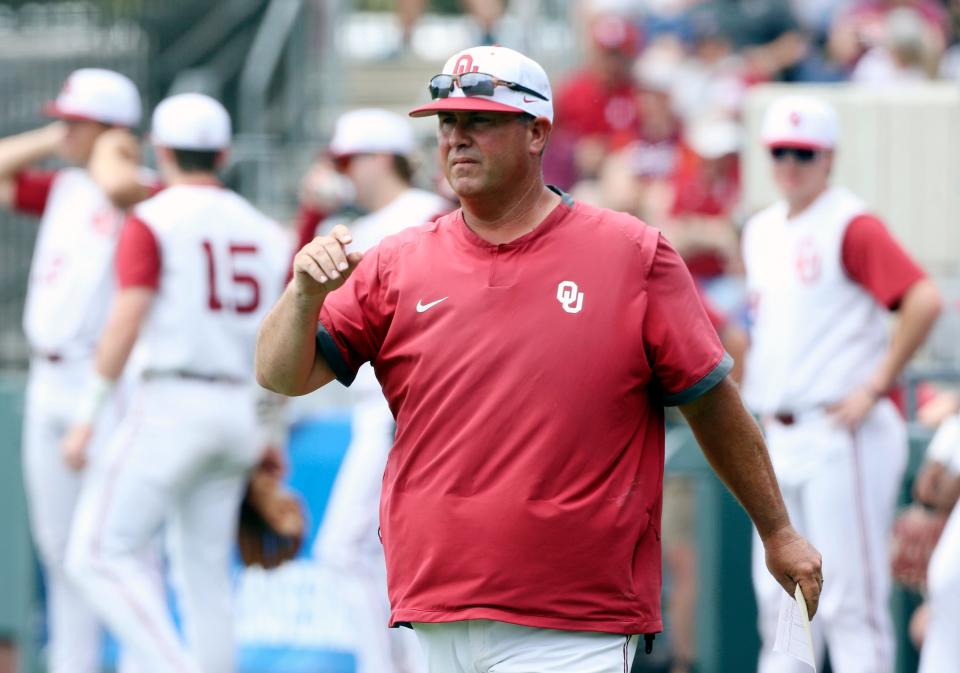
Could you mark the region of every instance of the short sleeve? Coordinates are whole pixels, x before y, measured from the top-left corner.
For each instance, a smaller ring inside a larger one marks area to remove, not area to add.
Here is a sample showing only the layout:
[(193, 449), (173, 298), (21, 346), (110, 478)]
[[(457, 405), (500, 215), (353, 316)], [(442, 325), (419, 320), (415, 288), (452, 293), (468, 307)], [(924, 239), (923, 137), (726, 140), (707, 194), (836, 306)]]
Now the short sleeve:
[(379, 246), (367, 252), (346, 283), (327, 297), (320, 311), (317, 335), (317, 348), (342, 384), (348, 386), (352, 383), (361, 365), (374, 359), (378, 353), (384, 337), (390, 314), (389, 308), (385, 304), (385, 295), (381, 275), (381, 251)]
[(57, 175), (56, 171), (44, 171), (31, 170), (18, 173), (14, 178), (14, 197), (13, 208), (19, 212), (37, 215), (42, 215), (45, 209), (53, 183)]
[(717, 385), (732, 370), (733, 360), (726, 353), (702, 303), (692, 278), (679, 255), (661, 235), (649, 273), (647, 287), (648, 304), (643, 327), (645, 349), (664, 402), (668, 406), (681, 405), (693, 401)]
[(119, 288), (144, 287), (154, 289), (159, 288), (161, 265), (161, 257), (159, 245), (153, 232), (144, 221), (132, 215), (126, 219), (121, 231), (116, 256), (116, 272)]
[(861, 215), (850, 221), (845, 232), (842, 245), (842, 261), (845, 271), (851, 279), (862, 286), (882, 305), (892, 310), (897, 309), (908, 291), (915, 283), (925, 278), (925, 273), (893, 237), (882, 221), (872, 215)]

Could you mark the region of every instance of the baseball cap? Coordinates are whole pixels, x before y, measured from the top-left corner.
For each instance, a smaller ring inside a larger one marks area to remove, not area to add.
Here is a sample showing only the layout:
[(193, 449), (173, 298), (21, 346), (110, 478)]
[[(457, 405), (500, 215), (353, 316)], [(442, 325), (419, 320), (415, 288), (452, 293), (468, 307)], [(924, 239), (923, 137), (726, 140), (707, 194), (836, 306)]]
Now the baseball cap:
[(413, 117), (429, 116), (441, 111), (482, 111), (526, 113), (553, 121), (552, 90), (546, 72), (537, 62), (514, 50), (498, 46), (482, 46), (467, 49), (457, 53), (446, 62), (441, 74), (458, 75), (473, 72), (491, 75), (497, 79), (519, 85), (543, 96), (547, 100), (504, 86), (495, 86), (493, 96), (467, 96), (456, 85), (447, 97), (437, 99), (414, 109), (408, 114)]
[(608, 14), (597, 17), (592, 23), (591, 30), (591, 37), (595, 45), (603, 49), (619, 52), (627, 56), (633, 56), (637, 54), (639, 43), (639, 31), (630, 21), (618, 15)]
[(359, 154), (390, 154), (404, 156), (412, 154), (416, 148), (415, 136), (410, 122), (401, 115), (381, 109), (373, 108), (365, 108), (347, 112), (338, 118), (329, 148), (330, 155), (345, 156)]
[(218, 151), (229, 147), (231, 140), (231, 123), (227, 110), (216, 100), (200, 93), (183, 93), (166, 98), (157, 106), (152, 117), (151, 138), (155, 145), (176, 149), (202, 151)]
[(74, 71), (69, 75), (56, 99), (45, 104), (43, 110), (46, 115), (66, 120), (94, 121), (112, 125), (134, 127), (139, 124), (141, 116), (141, 101), (137, 88), (131, 80), (122, 74), (110, 70), (94, 68), (87, 68)]
[(741, 139), (741, 130), (738, 124), (731, 119), (720, 117), (707, 116), (694, 120), (688, 127), (685, 134), (685, 140), (694, 152), (705, 159), (717, 159), (726, 155), (735, 153), (739, 150)]
[(810, 149), (832, 149), (836, 145), (839, 132), (836, 112), (830, 105), (820, 99), (810, 96), (792, 95), (777, 99), (769, 106), (764, 119), (761, 136), (763, 143), (769, 147), (792, 147)]

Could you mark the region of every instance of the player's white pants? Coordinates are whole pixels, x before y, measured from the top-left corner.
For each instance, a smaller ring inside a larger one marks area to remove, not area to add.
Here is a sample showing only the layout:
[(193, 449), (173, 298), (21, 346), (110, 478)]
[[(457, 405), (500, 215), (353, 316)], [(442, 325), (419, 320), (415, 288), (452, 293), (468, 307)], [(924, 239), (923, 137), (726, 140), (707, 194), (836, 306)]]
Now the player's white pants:
[(928, 570), (928, 581), (929, 621), (922, 647), (918, 673), (956, 673), (960, 668), (960, 506), (955, 506), (933, 554)]
[(337, 578), (338, 585), (348, 587), (358, 599), (349, 608), (352, 631), (359, 635), (357, 652), (358, 673), (417, 673), (424, 670), (420, 648), (410, 629), (387, 629), (390, 609), (387, 593), (384, 553), (378, 536), (380, 495), (384, 469), (394, 436), (394, 420), (384, 399), (379, 394), (353, 406), (351, 424), (351, 441), (336, 477), (327, 508), (313, 551), (314, 556)]
[[(123, 645), (155, 673), (235, 673), (235, 649), (229, 564), (236, 533), (238, 509), (250, 467), (255, 463), (261, 450), (255, 434), (252, 391), (246, 387), (173, 379), (145, 381), (108, 448), (104, 461), (83, 490), (69, 551), (68, 568)], [(169, 613), (165, 594), (149, 581), (149, 572), (137, 555), (166, 524), (169, 553), (184, 626), (186, 646), (181, 642)]]
[[(101, 669), (101, 630), (99, 620), (65, 573), (65, 561), (71, 526), (82, 482), (91, 468), (79, 473), (69, 468), (61, 458), (61, 442), (73, 422), (77, 399), (81, 395), (93, 365), (91, 359), (67, 360), (55, 363), (37, 359), (32, 362), (26, 394), (26, 405), (23, 432), (23, 470), (32, 532), (46, 576), (49, 643), (48, 670), (52, 673), (95, 673)], [(110, 408), (98, 424), (88, 459), (88, 465), (97, 460), (100, 449), (116, 425), (116, 409)], [(121, 670), (130, 671), (130, 663), (125, 659)]]
[[(891, 581), (889, 566), (889, 541), (896, 502), (907, 458), (907, 440), (904, 422), (890, 401), (884, 400), (878, 403), (855, 434), (834, 424), (824, 413), (812, 413), (790, 427), (771, 422), (765, 429), (770, 454), (793, 525), (822, 553), (824, 584), (814, 628), (814, 640), (821, 659), (826, 644), (835, 673), (892, 673), (894, 666), (894, 636), (889, 604)], [(754, 533), (753, 576), (759, 612), (759, 625), (763, 643), (757, 673), (800, 673), (810, 668), (786, 655), (772, 652), (782, 589), (766, 570), (762, 545)]]
[(428, 673), (628, 673), (636, 649), (639, 637), (583, 631), (568, 631), (528, 627), (488, 620), (466, 620), (444, 623), (414, 623), (414, 629), (426, 654)]

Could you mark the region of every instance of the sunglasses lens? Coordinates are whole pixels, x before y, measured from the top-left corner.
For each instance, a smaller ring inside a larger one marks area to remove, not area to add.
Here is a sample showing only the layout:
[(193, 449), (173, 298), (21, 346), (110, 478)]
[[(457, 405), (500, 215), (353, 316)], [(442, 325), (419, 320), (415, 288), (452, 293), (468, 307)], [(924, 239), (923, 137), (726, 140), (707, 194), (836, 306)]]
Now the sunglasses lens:
[(453, 77), (449, 75), (436, 75), (430, 80), (429, 87), (430, 94), (432, 99), (444, 98), (448, 97), (452, 89), (454, 82)]
[(460, 85), (465, 95), (470, 96), (475, 96), (479, 95), (486, 96), (493, 96), (495, 85), (493, 78), (489, 75), (481, 73), (465, 73), (460, 76)]
[(798, 162), (803, 163), (810, 163), (816, 156), (817, 152), (813, 149), (784, 147), (771, 148), (771, 154), (774, 159), (778, 161), (782, 161), (791, 156)]

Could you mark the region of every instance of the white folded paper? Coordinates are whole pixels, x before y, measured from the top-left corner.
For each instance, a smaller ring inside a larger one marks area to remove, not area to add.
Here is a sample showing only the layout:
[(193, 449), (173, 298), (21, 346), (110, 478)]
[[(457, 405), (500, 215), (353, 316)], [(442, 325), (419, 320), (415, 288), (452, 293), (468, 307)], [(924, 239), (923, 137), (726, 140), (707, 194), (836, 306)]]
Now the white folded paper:
[(782, 594), (782, 600), (780, 608), (775, 642), (773, 647), (773, 651), (784, 653), (810, 665), (816, 673), (815, 657), (809, 619), (804, 598), (798, 583), (792, 599), (786, 594)]

